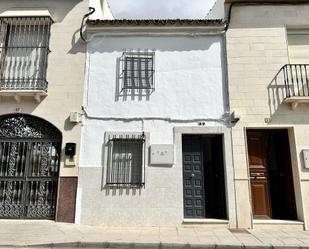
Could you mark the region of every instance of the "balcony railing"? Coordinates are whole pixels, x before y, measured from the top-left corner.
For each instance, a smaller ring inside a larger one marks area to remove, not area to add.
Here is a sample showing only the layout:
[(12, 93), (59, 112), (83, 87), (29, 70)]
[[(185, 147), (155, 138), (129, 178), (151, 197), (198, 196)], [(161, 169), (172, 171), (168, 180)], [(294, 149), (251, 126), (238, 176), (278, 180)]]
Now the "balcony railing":
[(293, 110), (297, 108), (300, 103), (309, 103), (309, 64), (286, 64), (280, 69), (273, 79), (268, 87), (269, 98), (272, 96), (272, 99), (269, 99), (271, 104), (278, 107), (282, 101), (286, 103), (290, 104)]
[(288, 64), (284, 66), (283, 66), (279, 72), (282, 71), (283, 73), (284, 83), (286, 95), (285, 97), (287, 98), (296, 97), (309, 97), (309, 64)]
[(47, 59), (49, 51), (49, 42), (51, 19), (48, 17), (8, 17), (4, 18), (0, 18), (0, 83), (0, 91), (31, 91), (36, 90), (47, 91), (46, 68), (47, 70)]

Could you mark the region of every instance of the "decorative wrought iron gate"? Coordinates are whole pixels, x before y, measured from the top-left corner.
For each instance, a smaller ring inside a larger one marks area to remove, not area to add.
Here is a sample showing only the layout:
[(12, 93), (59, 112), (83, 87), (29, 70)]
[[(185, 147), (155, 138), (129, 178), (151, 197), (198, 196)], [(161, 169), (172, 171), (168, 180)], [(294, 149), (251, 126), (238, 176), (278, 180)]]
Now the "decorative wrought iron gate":
[(53, 219), (55, 215), (60, 158), (61, 146), (61, 133), (53, 126), (47, 122), (41, 119), (27, 115), (8, 115), (0, 118), (0, 218), (20, 218), (43, 219)]

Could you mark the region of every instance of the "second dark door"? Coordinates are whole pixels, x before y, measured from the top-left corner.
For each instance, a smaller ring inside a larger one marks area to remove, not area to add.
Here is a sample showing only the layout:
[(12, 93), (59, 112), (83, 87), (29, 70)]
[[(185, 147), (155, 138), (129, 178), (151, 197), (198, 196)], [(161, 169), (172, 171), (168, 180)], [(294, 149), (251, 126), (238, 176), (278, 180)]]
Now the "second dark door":
[(184, 214), (185, 218), (219, 218), (226, 219), (225, 191), (224, 172), (223, 160), (222, 137), (221, 135), (183, 135), (183, 167), (184, 201)]
[(287, 130), (247, 130), (247, 140), (249, 159), (249, 166), (251, 187), (252, 209), (254, 218), (265, 218), (294, 220), (297, 219), (293, 182), (291, 160), (290, 156), (288, 134)]

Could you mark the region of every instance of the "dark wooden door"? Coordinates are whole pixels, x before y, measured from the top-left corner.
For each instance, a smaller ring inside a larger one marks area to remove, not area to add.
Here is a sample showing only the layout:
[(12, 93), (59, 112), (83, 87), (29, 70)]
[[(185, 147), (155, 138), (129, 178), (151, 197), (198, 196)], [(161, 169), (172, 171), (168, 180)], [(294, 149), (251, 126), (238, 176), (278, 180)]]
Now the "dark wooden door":
[(220, 135), (183, 135), (183, 144), (182, 148), (183, 152), (183, 176), (184, 198), (184, 218), (217, 218), (226, 219), (226, 214), (225, 187), (224, 176), (223, 152), (222, 141), (223, 137)]
[(183, 177), (184, 199), (184, 218), (205, 218), (206, 209), (205, 206), (205, 194), (204, 179), (204, 175), (203, 154), (201, 141), (201, 137), (199, 136), (183, 135)]
[(251, 187), (252, 207), (253, 214), (254, 218), (271, 218), (271, 205), (269, 183), (269, 179), (267, 161), (267, 134), (262, 131), (248, 131), (247, 134), (248, 154), (249, 158), (249, 166)]
[(205, 203), (204, 190), (203, 167), (203, 157), (201, 152), (183, 152), (183, 165), (184, 169), (183, 173), (184, 191), (184, 214), (185, 218), (205, 218)]

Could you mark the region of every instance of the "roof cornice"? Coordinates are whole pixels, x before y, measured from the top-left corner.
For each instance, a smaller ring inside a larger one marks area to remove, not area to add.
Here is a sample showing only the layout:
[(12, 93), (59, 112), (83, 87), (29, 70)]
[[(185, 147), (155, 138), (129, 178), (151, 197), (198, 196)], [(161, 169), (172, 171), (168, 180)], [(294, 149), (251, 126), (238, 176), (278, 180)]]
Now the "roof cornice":
[(139, 27), (144, 26), (150, 27), (150, 26), (154, 27), (169, 26), (204, 26), (219, 27), (224, 25), (224, 21), (222, 20), (192, 19), (116, 19), (112, 20), (87, 20), (87, 24), (90, 26), (123, 26), (121, 27), (130, 26), (135, 26)]
[(255, 5), (262, 4), (306, 4), (308, 3), (309, 5), (309, 0), (225, 0), (225, 3), (229, 4), (230, 3), (239, 3), (251, 5), (252, 4), (257, 4)]

